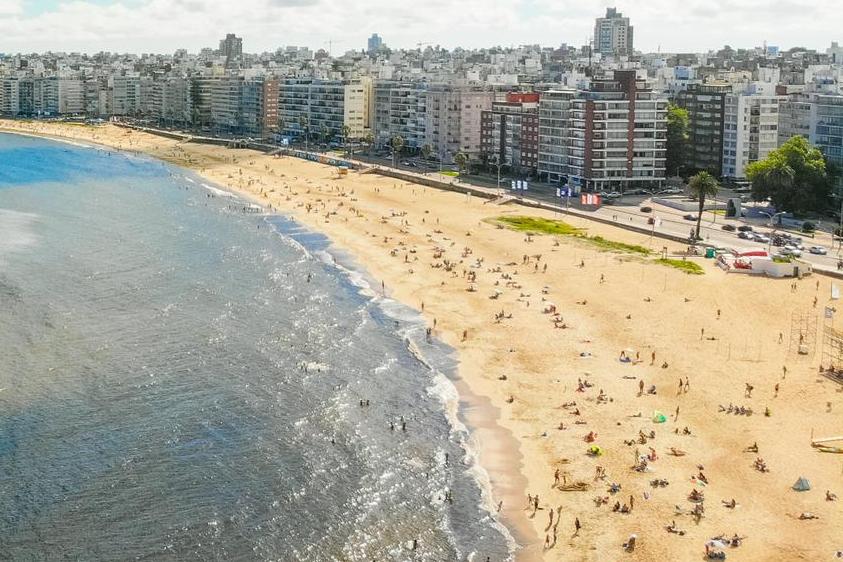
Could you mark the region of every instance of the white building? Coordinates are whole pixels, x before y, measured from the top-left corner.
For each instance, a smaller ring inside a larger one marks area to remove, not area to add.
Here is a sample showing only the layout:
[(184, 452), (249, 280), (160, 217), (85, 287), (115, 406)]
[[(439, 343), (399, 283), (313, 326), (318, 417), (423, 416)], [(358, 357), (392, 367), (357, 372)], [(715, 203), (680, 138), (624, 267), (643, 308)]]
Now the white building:
[(723, 141), (723, 165), (722, 176), (731, 179), (744, 179), (747, 164), (766, 158), (778, 145), (779, 112), (781, 103), (787, 99), (783, 96), (768, 95), (749, 93), (727, 94), (725, 101)]
[(611, 55), (618, 56), (631, 55), (633, 51), (633, 28), (629, 22), (629, 18), (625, 17), (614, 8), (607, 8), (606, 16), (596, 19), (594, 35), (594, 51), (604, 56)]

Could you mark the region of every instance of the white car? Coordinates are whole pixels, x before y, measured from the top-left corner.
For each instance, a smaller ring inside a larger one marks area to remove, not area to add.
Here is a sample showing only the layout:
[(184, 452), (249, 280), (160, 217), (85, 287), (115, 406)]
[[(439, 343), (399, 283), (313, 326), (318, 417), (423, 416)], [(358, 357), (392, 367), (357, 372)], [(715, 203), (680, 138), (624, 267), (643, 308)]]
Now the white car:
[(800, 257), (802, 254), (801, 250), (793, 246), (789, 245), (781, 249), (781, 254), (796, 257)]
[(757, 242), (765, 244), (769, 243), (770, 241), (769, 237), (766, 236), (762, 234), (755, 234), (754, 239)]
[(813, 246), (809, 248), (809, 252), (812, 254), (819, 255), (827, 255), (827, 250), (825, 247), (817, 246)]

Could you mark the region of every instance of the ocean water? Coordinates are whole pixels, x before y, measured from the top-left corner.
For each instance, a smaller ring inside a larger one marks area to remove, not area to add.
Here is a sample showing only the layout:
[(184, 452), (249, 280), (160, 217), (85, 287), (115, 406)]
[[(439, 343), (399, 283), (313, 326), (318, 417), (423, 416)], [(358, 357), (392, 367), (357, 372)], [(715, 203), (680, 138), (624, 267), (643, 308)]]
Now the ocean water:
[(222, 193), (186, 172), (149, 159), (101, 149), (18, 136), (0, 135), (0, 560), (368, 560), (510, 560), (514, 546), (508, 532), (491, 516), (483, 476), (471, 453), (471, 437), (453, 412), (457, 396), (447, 376), (454, 367), (451, 350), (436, 342), (427, 343), (417, 313), (376, 295), (363, 276), (324, 240), (285, 217), (253, 212), (248, 202)]

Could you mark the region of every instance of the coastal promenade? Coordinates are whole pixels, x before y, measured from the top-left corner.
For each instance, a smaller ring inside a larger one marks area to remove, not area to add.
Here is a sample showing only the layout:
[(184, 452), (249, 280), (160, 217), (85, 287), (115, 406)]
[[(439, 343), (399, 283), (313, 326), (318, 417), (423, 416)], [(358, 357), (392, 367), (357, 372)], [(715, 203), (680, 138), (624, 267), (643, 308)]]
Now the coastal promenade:
[[(524, 545), (523, 559), (568, 560), (701, 560), (706, 542), (721, 534), (742, 536), (742, 546), (729, 550), (730, 560), (827, 559), (839, 548), (843, 514), (840, 502), (826, 500), (826, 490), (841, 495), (840, 456), (814, 450), (810, 438), (843, 435), (843, 393), (835, 382), (817, 375), (821, 342), (808, 341), (809, 354), (797, 355), (790, 345), (793, 314), (818, 315), (829, 299), (831, 280), (818, 277), (792, 282), (724, 274), (709, 261), (699, 260), (704, 275), (691, 276), (632, 249), (650, 244), (650, 234), (570, 212), (564, 219), (583, 236), (529, 234), (506, 227), (500, 219), (559, 219), (561, 211), (522, 204), (497, 204), (487, 196), (453, 192), (374, 173), (339, 175), (335, 167), (253, 151), (178, 141), (110, 126), (94, 127), (3, 122), (0, 127), (140, 152), (189, 168), (209, 181), (255, 199), (325, 234), (381, 284), (385, 295), (421, 310), (433, 334), (458, 350), (459, 382), (477, 399), (463, 408), (492, 485), (492, 514), (510, 526)], [(796, 492), (791, 487), (801, 475), (811, 481), (811, 491)], [(681, 253), (685, 244), (664, 239), (670, 254)], [(635, 534), (634, 552), (621, 547)], [(817, 519), (799, 519), (808, 512)]]

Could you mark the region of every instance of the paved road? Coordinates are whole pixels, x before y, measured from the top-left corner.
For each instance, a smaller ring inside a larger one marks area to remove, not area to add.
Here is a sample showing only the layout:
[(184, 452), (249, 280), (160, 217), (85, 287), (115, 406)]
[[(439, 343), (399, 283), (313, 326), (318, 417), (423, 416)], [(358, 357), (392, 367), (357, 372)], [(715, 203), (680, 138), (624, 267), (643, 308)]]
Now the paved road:
[[(594, 211), (585, 211), (577, 204), (571, 204), (571, 208), (581, 213), (612, 221), (629, 223), (644, 228), (653, 228), (647, 225), (647, 219), (653, 216), (661, 218), (661, 224), (654, 232), (687, 238), (696, 223), (682, 218), (687, 212), (653, 203), (648, 196), (625, 196), (618, 204), (606, 205)], [(744, 224), (752, 225), (754, 231), (768, 234), (774, 231), (764, 219), (727, 219), (712, 212), (704, 212), (701, 228), (702, 243), (720, 247), (740, 249), (764, 248), (775, 252), (775, 247), (757, 242), (744, 240), (737, 237), (737, 233), (721, 230), (724, 223), (737, 227)], [(839, 243), (833, 241), (829, 233), (817, 232), (815, 238), (800, 233), (805, 249), (801, 258), (825, 270), (837, 271), (837, 261), (843, 257)], [(440, 175), (437, 170), (424, 171), (417, 168), (398, 165), (402, 173), (435, 179), (447, 183), (460, 183), (489, 193), (512, 194), (508, 185), (502, 184), (501, 189), (497, 189), (495, 180), (473, 176), (464, 182), (449, 176)], [(555, 197), (555, 187), (532, 183), (524, 198), (565, 208), (565, 200)], [(821, 246), (827, 249), (827, 255), (815, 255), (808, 252), (810, 246)], [(372, 159), (376, 165), (390, 167), (391, 161)], [(641, 213), (640, 206), (649, 206), (654, 210), (650, 213)]]

